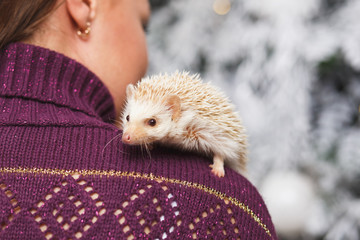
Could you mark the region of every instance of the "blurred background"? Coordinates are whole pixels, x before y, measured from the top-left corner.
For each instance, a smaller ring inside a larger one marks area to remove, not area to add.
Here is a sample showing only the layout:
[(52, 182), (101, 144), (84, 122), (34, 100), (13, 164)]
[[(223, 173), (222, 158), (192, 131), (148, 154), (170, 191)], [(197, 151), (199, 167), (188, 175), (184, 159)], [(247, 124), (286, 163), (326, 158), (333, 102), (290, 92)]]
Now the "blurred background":
[(178, 69), (200, 74), (205, 81), (209, 81), (221, 88), (234, 103), (248, 132), (250, 157), (249, 168), (250, 180), (259, 190), (265, 199), (280, 238), (285, 240), (316, 239), (336, 240), (341, 239), (360, 239), (360, 122), (359, 118), (360, 96), (360, 0), (303, 0), (299, 1), (279, 0), (151, 0), (153, 13), (148, 30), (148, 37), (150, 65), (148, 73), (172, 72)]

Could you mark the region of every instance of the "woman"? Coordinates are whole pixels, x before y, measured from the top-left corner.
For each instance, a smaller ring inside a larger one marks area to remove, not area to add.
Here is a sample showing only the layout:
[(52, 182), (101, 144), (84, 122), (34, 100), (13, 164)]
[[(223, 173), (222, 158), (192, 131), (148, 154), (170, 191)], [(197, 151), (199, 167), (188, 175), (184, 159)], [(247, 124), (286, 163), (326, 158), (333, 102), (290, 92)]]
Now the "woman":
[(266, 207), (258, 192), (246, 179), (229, 169), (226, 176), (220, 179), (212, 175), (208, 166), (211, 160), (191, 154), (162, 148), (153, 149), (150, 158), (141, 148), (125, 146), (119, 141), (120, 132), (113, 125), (121, 111), (125, 96), (125, 85), (138, 81), (145, 73), (147, 66), (147, 54), (144, 30), (150, 15), (148, 0), (77, 0), (55, 1), (44, 0), (30, 1), (13, 0), (0, 3), (0, 167), (0, 239), (62, 239), (66, 238), (101, 239), (164, 239), (205, 238), (226, 239), (276, 239), (276, 234)]

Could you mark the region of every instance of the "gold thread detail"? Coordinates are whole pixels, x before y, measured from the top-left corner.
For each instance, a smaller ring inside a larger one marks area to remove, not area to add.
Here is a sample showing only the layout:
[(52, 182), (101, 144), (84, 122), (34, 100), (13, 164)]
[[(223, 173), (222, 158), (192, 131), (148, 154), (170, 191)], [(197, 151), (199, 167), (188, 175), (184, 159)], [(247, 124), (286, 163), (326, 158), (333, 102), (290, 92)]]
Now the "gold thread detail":
[(201, 184), (182, 180), (162, 177), (156, 176), (151, 173), (149, 174), (145, 173), (121, 171), (108, 170), (110, 171), (102, 170), (76, 170), (54, 169), (32, 168), (20, 168), (0, 168), (0, 173), (15, 174), (24, 174), (45, 175), (49, 175), (70, 176), (75, 174), (79, 174), (85, 176), (91, 176), (122, 177), (126, 177), (137, 178), (155, 181), (160, 182), (158, 183), (164, 182), (181, 185), (200, 190), (207, 193), (215, 196), (224, 201), (227, 201), (231, 203), (241, 209), (252, 217), (252, 219), (258, 223), (258, 225), (262, 227), (268, 235), (272, 238), (270, 231), (267, 227), (261, 220), (248, 206), (241, 202), (237, 199), (232, 197), (228, 197), (225, 193), (222, 193), (214, 189)]

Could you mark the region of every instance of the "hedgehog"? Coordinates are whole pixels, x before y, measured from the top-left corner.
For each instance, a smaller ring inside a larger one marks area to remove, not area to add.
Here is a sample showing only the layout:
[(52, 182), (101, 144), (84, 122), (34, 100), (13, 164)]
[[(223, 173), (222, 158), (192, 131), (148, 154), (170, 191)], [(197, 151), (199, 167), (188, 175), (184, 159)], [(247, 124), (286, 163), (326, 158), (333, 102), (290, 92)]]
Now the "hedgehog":
[(246, 175), (247, 152), (247, 138), (244, 127), (233, 106), (225, 95), (211, 84), (203, 82), (198, 74), (177, 71), (171, 74), (161, 74), (144, 77), (135, 85), (129, 84), (126, 89), (126, 102), (121, 118), (121, 127), (123, 131), (122, 142), (131, 145), (151, 146), (156, 143), (181, 149), (187, 151), (194, 151), (213, 158), (213, 162), (210, 166), (213, 174), (219, 177), (225, 177), (224, 164), (233, 169), (239, 174)]

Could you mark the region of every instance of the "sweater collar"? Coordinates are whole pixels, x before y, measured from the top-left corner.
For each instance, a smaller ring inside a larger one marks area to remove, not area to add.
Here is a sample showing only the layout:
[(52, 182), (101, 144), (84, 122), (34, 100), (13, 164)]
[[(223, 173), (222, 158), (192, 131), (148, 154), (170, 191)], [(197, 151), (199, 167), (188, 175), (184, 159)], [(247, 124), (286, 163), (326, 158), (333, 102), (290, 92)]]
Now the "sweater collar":
[(18, 97), (51, 103), (70, 108), (77, 111), (80, 111), (90, 116), (98, 118), (108, 122), (114, 120), (115, 116), (115, 111), (112, 98), (108, 90), (98, 77), (81, 64), (76, 61), (56, 52), (41, 47), (20, 43), (12, 43), (0, 51), (0, 95), (8, 97)]

